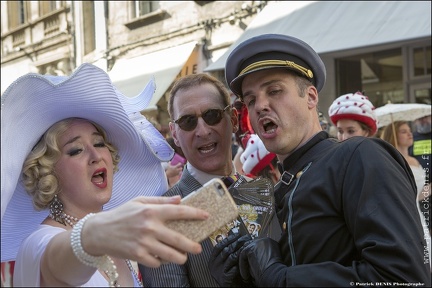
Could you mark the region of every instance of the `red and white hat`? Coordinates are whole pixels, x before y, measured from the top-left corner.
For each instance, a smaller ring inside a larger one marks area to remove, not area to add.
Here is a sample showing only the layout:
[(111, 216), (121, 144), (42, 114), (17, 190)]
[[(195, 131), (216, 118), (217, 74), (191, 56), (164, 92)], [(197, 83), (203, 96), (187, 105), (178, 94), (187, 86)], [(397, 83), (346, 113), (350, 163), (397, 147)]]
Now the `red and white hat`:
[(334, 100), (333, 104), (329, 108), (329, 114), (330, 118), (334, 125), (337, 125), (337, 122), (341, 119), (349, 119), (358, 121), (363, 123), (367, 125), (371, 130), (371, 135), (375, 134), (377, 130), (377, 119), (374, 110), (376, 109), (373, 105), (368, 99), (368, 97), (359, 92), (353, 94), (351, 93), (343, 95)]
[(254, 176), (258, 176), (258, 173), (264, 168), (270, 164), (272, 160), (276, 157), (276, 154), (268, 151), (259, 137), (255, 134), (251, 134), (251, 135), (247, 143), (244, 151), (241, 155), (240, 160), (243, 165), (243, 170), (245, 174)]

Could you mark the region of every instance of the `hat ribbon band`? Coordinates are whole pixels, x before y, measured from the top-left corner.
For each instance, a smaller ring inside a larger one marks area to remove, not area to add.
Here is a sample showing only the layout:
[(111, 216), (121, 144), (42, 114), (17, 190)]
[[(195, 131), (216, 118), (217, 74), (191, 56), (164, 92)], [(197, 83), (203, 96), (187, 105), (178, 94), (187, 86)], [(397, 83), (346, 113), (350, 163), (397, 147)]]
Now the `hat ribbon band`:
[(313, 72), (309, 69), (306, 68), (291, 61), (283, 60), (262, 60), (264, 61), (259, 61), (251, 64), (244, 68), (239, 74), (239, 76), (256, 69), (263, 68), (270, 66), (290, 67), (298, 71), (302, 74), (308, 78), (312, 79), (313, 77)]

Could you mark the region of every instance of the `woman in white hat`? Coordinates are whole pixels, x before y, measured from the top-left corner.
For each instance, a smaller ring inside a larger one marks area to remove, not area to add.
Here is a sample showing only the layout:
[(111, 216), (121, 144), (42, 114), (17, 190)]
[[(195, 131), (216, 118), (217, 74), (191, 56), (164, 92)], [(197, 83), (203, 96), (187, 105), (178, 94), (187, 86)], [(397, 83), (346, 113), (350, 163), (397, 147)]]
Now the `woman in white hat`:
[(134, 98), (126, 98), (116, 90), (105, 72), (90, 64), (82, 64), (70, 77), (41, 75), (32, 73), (22, 76), (12, 83), (2, 96), (1, 103), (1, 228), (1, 261), (15, 261), (14, 286), (138, 286), (140, 282), (129, 260), (137, 261), (151, 267), (159, 267), (164, 260), (181, 264), (186, 261), (186, 253), (200, 253), (201, 245), (165, 227), (163, 222), (175, 219), (204, 219), (208, 216), (206, 212), (179, 204), (180, 198), (157, 197), (166, 191), (168, 187), (161, 161), (169, 161), (173, 155), (173, 150), (155, 128), (138, 112), (146, 107), (154, 91), (154, 83), (150, 82), (142, 94)]
[(370, 137), (374, 136), (377, 131), (377, 123), (373, 104), (369, 101), (367, 96), (360, 92), (356, 92), (343, 95), (334, 100), (332, 104), (329, 108), (329, 115), (332, 122), (337, 128), (337, 137), (340, 142), (354, 136), (359, 136)]

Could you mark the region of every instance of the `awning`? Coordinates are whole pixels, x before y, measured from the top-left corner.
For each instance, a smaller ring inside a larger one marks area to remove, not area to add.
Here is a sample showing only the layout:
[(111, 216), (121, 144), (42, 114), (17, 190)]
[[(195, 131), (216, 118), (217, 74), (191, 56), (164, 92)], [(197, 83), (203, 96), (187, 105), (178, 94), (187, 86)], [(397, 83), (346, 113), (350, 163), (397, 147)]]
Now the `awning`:
[(431, 1), (415, 1), (411, 2), (395, 1), (315, 1), (303, 2), (303, 7), (296, 1), (276, 1), (270, 3), (256, 16), (243, 33), (219, 59), (207, 67), (204, 71), (211, 71), (224, 69), (226, 60), (231, 51), (240, 43), (248, 39), (261, 34), (272, 33), (290, 35), (301, 39), (310, 45), (319, 53), (324, 53), (408, 40), (431, 36)]
[(134, 97), (140, 93), (145, 87), (148, 82), (154, 77), (156, 85), (156, 90), (146, 110), (155, 109), (157, 103), (172, 83), (183, 67), (196, 46), (197, 42), (193, 41), (185, 44), (136, 57), (127, 59), (121, 59), (117, 60), (112, 69), (108, 74), (116, 87), (127, 97)]

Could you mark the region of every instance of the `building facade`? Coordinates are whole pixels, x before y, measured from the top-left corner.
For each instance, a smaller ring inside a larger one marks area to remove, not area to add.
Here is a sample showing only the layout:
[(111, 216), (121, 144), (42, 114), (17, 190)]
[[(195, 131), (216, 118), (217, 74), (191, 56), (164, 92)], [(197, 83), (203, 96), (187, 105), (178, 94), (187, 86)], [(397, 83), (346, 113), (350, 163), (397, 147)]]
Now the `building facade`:
[(1, 51), (2, 93), (13, 80), (22, 75), (29, 72), (58, 75), (68, 75), (80, 64), (86, 62), (93, 63), (109, 73), (111, 78), (121, 92), (130, 97), (136, 96), (152, 77), (155, 78), (157, 88), (153, 99), (143, 114), (152, 119), (159, 128), (167, 132), (168, 115), (166, 109), (167, 91), (176, 78), (188, 74), (202, 72), (213, 60), (218, 58), (241, 34), (250, 22), (266, 5), (268, 1), (1, 1), (1, 26), (2, 47)]
[(224, 66), (227, 55), (241, 41), (261, 33), (282, 33), (299, 37), (316, 49), (325, 62), (327, 70), (327, 82), (321, 94), (320, 108), (324, 115), (334, 99), (343, 94), (363, 90), (377, 108), (389, 102), (396, 103), (411, 102), (430, 103), (431, 93), (431, 63), (430, 2), (387, 1), (383, 2), (259, 1), (1, 1), (1, 36), (1, 93), (17, 77), (28, 72), (33, 72), (67, 75), (83, 62), (93, 63), (108, 72), (111, 78), (121, 92), (130, 97), (136, 96), (153, 76), (157, 86), (155, 94), (144, 113), (166, 132), (168, 119), (166, 108), (169, 88), (178, 76), (206, 71), (224, 81)]

